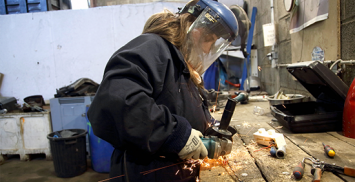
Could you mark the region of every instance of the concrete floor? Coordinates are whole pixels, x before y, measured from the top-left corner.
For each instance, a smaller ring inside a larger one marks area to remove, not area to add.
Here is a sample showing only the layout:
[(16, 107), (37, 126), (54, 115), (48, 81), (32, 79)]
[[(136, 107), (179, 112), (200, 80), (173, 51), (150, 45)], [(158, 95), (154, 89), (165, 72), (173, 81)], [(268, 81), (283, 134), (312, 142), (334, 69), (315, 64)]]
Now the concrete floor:
[(54, 169), (54, 165), (52, 160), (46, 160), (44, 154), (38, 154), (34, 155), (30, 155), (30, 161), (21, 161), (19, 155), (7, 155), (7, 159), (0, 165), (0, 182), (95, 182), (109, 178), (108, 173), (98, 173), (92, 169), (90, 160), (88, 160), (87, 165), (87, 170), (82, 174), (75, 177), (69, 178), (61, 178), (57, 177)]

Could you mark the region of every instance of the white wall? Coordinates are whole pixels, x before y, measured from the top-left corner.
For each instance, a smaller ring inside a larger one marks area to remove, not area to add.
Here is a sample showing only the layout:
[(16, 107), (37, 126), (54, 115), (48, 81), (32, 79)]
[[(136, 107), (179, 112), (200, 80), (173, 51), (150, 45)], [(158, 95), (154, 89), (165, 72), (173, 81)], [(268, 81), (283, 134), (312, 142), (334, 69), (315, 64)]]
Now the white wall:
[(113, 52), (141, 33), (145, 22), (152, 14), (160, 12), (165, 8), (177, 13), (177, 7), (183, 7), (184, 3), (170, 3), (154, 2), (156, 3), (122, 5), (101, 7), (79, 10), (65, 10), (0, 16), (0, 73), (4, 74), (3, 82), (0, 88), (0, 95), (7, 97), (15, 97), (20, 100), (18, 102), (22, 104), (25, 97), (33, 95), (42, 95), (46, 101), (53, 98), (56, 90), (73, 82), (82, 77), (89, 78), (98, 83), (101, 82), (105, 65)]

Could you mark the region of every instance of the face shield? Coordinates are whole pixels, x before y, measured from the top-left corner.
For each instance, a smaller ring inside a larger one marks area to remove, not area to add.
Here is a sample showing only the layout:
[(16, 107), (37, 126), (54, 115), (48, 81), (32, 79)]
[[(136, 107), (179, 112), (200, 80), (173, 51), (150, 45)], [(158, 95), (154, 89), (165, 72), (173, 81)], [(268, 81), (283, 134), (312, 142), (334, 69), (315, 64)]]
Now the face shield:
[(251, 24), (251, 23), (248, 17), (243, 8), (237, 5), (233, 5), (231, 6), (230, 7), (231, 11), (233, 12), (237, 19), (238, 23), (238, 35), (231, 45), (238, 47), (239, 46), (243, 46), (242, 44), (246, 45), (246, 39), (247, 41), (248, 34)]
[(207, 69), (222, 53), (231, 43), (236, 35), (223, 20), (217, 13), (207, 6), (201, 13), (190, 27), (187, 33), (186, 42), (186, 49), (188, 53), (188, 58), (187, 63), (196, 71), (200, 74), (204, 73)]

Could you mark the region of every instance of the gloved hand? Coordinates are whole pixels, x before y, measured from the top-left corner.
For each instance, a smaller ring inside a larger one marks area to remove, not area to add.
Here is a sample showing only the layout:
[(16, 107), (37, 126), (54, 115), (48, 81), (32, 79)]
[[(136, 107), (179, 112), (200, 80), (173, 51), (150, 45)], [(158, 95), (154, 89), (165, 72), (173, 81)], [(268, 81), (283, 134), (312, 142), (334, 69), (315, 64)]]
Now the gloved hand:
[(191, 133), (187, 142), (183, 148), (178, 154), (178, 156), (182, 159), (191, 159), (189, 158), (197, 159), (201, 159), (205, 158), (208, 154), (208, 152), (201, 139), (199, 138), (203, 136), (201, 132), (197, 130), (193, 129), (192, 128)]

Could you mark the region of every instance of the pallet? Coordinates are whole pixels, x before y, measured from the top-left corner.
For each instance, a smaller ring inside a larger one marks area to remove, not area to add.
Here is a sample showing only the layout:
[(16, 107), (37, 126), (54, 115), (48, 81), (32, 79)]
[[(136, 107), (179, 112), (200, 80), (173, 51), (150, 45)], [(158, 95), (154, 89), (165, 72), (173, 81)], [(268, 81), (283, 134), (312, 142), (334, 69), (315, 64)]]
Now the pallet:
[(50, 153), (49, 154), (43, 153), (38, 153), (34, 154), (0, 154), (0, 165), (4, 163), (9, 157), (10, 159), (10, 156), (18, 156), (18, 158), (22, 161), (30, 161), (35, 158), (38, 158), (38, 155), (42, 155), (45, 156), (45, 160), (52, 160), (52, 157)]

